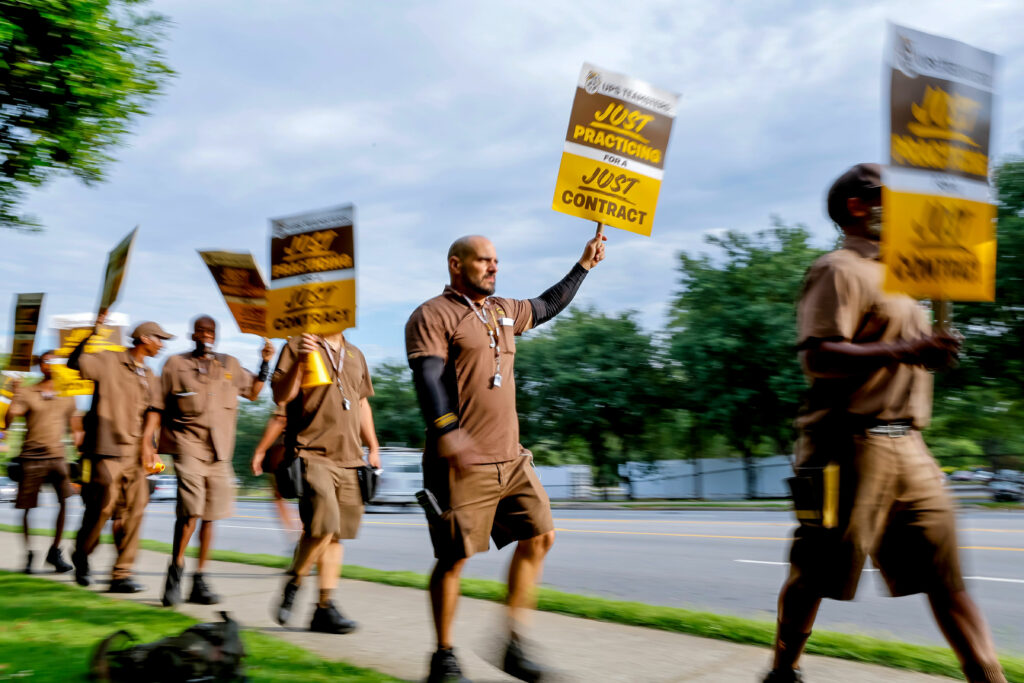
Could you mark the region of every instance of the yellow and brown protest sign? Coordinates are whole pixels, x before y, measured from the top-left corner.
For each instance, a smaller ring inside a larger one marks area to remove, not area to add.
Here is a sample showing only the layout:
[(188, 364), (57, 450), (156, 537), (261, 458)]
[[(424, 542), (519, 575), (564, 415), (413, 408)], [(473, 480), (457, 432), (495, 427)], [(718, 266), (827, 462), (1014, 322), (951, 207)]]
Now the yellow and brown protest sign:
[(266, 284), (253, 256), (246, 252), (212, 251), (198, 251), (201, 257), (208, 267), (216, 283), (238, 325), (241, 332), (266, 336), (266, 315), (267, 309)]
[(112, 314), (109, 319), (110, 324), (102, 326), (94, 335), (92, 326), (83, 322), (90, 316), (59, 316), (52, 319), (58, 335), (58, 345), (54, 353), (57, 359), (51, 366), (56, 391), (63, 396), (91, 395), (94, 390), (94, 383), (81, 377), (80, 373), (67, 367), (66, 360), (83, 339), (89, 338), (83, 353), (95, 353), (103, 351), (125, 351), (123, 335), (124, 325), (115, 323), (120, 320), (128, 321), (126, 317)]
[(934, 300), (995, 300), (995, 207), (991, 204), (988, 184), (989, 150), (994, 92), (993, 86), (995, 55), (958, 42), (891, 24), (887, 61), (889, 65), (889, 163), (884, 172), (884, 229), (882, 235), (882, 256), (887, 268), (885, 289)]
[(354, 206), (350, 204), (339, 207), (271, 220), (271, 288), (267, 292), (267, 337), (284, 338), (305, 332), (324, 335), (333, 334), (355, 325), (356, 301), (354, 249)]
[(645, 235), (650, 235), (662, 179), (669, 136), (677, 108), (678, 96), (627, 76), (607, 71), (585, 63), (581, 71), (571, 112), (552, 206), (554, 210)]
[(128, 263), (138, 228), (137, 226), (109, 252), (105, 270), (104, 281), (99, 304), (99, 310), (107, 310), (116, 302), (122, 283), (127, 271)]
[(33, 364), (33, 349), (44, 296), (43, 293), (16, 294), (12, 349), (9, 361), (7, 365), (7, 370), (29, 372)]

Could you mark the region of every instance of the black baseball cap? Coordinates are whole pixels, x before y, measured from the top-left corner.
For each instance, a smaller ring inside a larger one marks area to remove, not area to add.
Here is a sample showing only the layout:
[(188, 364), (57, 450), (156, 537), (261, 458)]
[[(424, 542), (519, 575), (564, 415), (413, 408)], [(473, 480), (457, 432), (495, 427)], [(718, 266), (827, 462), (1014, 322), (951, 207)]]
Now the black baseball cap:
[(853, 197), (867, 198), (876, 195), (882, 186), (881, 175), (881, 165), (874, 163), (861, 163), (853, 166), (845, 172), (832, 184), (827, 196), (827, 209), (829, 217), (840, 226), (844, 226), (848, 224), (851, 218), (847, 210), (847, 199)]

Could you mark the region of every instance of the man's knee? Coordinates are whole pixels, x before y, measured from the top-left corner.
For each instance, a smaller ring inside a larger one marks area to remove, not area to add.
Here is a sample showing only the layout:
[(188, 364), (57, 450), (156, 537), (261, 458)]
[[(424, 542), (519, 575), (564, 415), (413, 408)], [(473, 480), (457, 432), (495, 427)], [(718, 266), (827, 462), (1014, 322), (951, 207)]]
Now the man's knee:
[(439, 558), (436, 563), (434, 568), (433, 575), (438, 578), (445, 576), (460, 576), (463, 568), (468, 558)]
[(519, 548), (529, 555), (535, 557), (542, 557), (546, 555), (553, 545), (556, 531), (552, 530), (529, 539), (519, 540)]

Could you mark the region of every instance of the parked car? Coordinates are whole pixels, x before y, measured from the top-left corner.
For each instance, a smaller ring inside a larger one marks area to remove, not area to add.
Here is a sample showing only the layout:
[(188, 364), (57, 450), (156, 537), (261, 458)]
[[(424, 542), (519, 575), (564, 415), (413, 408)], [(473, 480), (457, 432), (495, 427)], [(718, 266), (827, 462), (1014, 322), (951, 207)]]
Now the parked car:
[(177, 500), (177, 477), (173, 475), (151, 475), (147, 478), (151, 483), (150, 500), (158, 501), (161, 500)]
[(993, 480), (995, 476), (993, 472), (986, 470), (976, 470), (973, 472), (974, 480), (978, 482), (985, 483), (989, 482)]
[(1024, 500), (1024, 486), (1014, 482), (997, 480), (989, 483), (989, 488), (992, 494), (993, 500), (997, 502), (1016, 502)]
[(973, 472), (962, 470), (952, 472), (948, 476), (949, 481), (962, 481), (966, 482), (976, 480)]
[(404, 505), (416, 503), (415, 495), (423, 486), (421, 463), (422, 459), (422, 452), (416, 449), (402, 449), (385, 447), (380, 450), (382, 471), (376, 494), (373, 500), (373, 504), (397, 504)]
[(9, 478), (5, 476), (0, 476), (0, 502), (12, 502), (16, 500), (17, 488), (17, 484)]

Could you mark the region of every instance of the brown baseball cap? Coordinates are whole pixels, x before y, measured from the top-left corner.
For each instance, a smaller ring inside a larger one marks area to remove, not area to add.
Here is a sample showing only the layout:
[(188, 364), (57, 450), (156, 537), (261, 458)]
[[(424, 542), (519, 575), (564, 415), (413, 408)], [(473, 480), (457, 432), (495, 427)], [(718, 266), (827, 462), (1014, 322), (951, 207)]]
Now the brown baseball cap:
[(174, 336), (165, 331), (158, 323), (150, 321), (140, 323), (132, 332), (130, 337), (134, 340), (137, 340), (144, 336), (150, 336), (165, 340), (173, 339)]
[(876, 163), (861, 163), (853, 166), (841, 175), (832, 185), (827, 196), (827, 209), (829, 217), (840, 226), (848, 225), (851, 218), (847, 210), (847, 199), (853, 197), (865, 197), (875, 192), (882, 187), (881, 174), (881, 166)]

